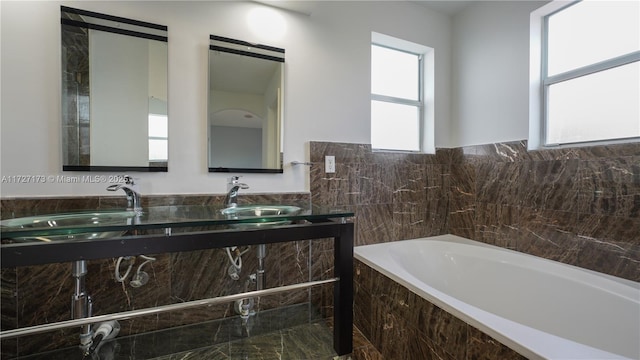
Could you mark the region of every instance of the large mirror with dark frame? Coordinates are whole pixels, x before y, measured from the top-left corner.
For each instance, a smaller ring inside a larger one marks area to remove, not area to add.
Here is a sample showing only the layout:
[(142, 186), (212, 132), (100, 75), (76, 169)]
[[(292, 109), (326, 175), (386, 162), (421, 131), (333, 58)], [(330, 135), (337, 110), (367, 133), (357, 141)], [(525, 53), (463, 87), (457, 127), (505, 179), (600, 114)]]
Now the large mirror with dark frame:
[(263, 45), (253, 44), (243, 41), (212, 35), (210, 39), (209, 53), (208, 136), (208, 166), (210, 172), (282, 173), (282, 115), (283, 105), (284, 49)]
[(168, 39), (166, 26), (83, 10), (61, 6), (62, 86), (62, 124), (63, 170), (80, 171), (167, 171), (168, 157), (167, 65), (168, 54), (167, 45)]

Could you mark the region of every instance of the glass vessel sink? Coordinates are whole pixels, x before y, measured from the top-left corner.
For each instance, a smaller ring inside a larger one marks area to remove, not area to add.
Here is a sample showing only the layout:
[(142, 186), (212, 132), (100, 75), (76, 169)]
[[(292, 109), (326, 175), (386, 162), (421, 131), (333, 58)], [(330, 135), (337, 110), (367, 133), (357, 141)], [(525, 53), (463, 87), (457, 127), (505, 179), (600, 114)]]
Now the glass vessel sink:
[(29, 217), (0, 220), (0, 235), (4, 244), (9, 245), (16, 242), (44, 242), (93, 239), (102, 240), (117, 240), (126, 235), (147, 235), (147, 230), (160, 230), (170, 234), (172, 229), (178, 229), (182, 232), (200, 231), (204, 228), (223, 226), (215, 231), (232, 227), (241, 231), (272, 226), (303, 222), (325, 221), (338, 218), (353, 217), (353, 212), (337, 208), (307, 204), (285, 205), (245, 204), (233, 207), (225, 207), (216, 204), (212, 205), (166, 205), (145, 207), (142, 213), (121, 209), (101, 210), (87, 210), (80, 212), (43, 215), (24, 214)]
[(30, 229), (37, 230), (56, 229), (49, 234), (31, 237), (20, 237), (12, 238), (15, 240), (33, 240), (50, 241), (75, 239), (80, 240), (118, 237), (123, 234), (125, 230), (97, 232), (92, 230), (85, 229), (82, 227), (89, 227), (117, 225), (129, 225), (136, 215), (136, 211), (123, 210), (121, 211), (97, 211), (70, 213), (44, 215), (18, 218), (0, 221), (0, 230), (7, 231), (19, 229)]
[(261, 227), (277, 225), (283, 225), (290, 224), (292, 220), (278, 219), (278, 216), (286, 217), (288, 215), (296, 215), (301, 209), (300, 207), (287, 205), (241, 205), (243, 206), (229, 207), (221, 210), (222, 214), (227, 216), (228, 219), (239, 220), (247, 220), (240, 223), (235, 223), (230, 225), (231, 227), (236, 228)]

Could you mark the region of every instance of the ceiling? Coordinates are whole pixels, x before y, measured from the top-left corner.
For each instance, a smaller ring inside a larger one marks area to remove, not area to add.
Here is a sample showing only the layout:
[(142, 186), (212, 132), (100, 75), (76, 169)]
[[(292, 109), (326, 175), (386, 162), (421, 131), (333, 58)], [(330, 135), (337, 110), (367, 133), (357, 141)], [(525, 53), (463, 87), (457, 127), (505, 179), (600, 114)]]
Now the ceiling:
[[(461, 0), (443, 0), (439, 1), (421, 0), (390, 0), (393, 1), (408, 1), (419, 4), (435, 11), (451, 16), (460, 11), (474, 0), (463, 1)], [(282, 0), (253, 0), (253, 1), (288, 10), (303, 14), (308, 16), (312, 14), (316, 8), (319, 1)], [(323, 0), (326, 1), (336, 1), (334, 0)]]
[(420, 4), (438, 12), (451, 16), (459, 12), (465, 7), (473, 1), (460, 1), (456, 0), (440, 1), (433, 1), (417, 0), (411, 1)]

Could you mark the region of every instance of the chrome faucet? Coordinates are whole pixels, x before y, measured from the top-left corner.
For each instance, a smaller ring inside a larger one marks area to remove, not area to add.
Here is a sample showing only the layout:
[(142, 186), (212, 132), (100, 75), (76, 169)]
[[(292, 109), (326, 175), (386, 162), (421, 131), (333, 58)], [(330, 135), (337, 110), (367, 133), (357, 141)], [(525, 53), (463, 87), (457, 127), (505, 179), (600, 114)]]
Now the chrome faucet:
[(107, 189), (109, 191), (116, 191), (122, 189), (126, 194), (128, 204), (127, 206), (127, 210), (132, 210), (139, 214), (142, 213), (141, 198), (140, 194), (133, 189), (134, 181), (132, 177), (128, 175), (124, 176), (125, 184), (116, 184), (108, 186)]
[(250, 187), (244, 183), (240, 183), (239, 180), (240, 176), (233, 176), (228, 179), (227, 188), (227, 193), (225, 198), (224, 203), (226, 207), (237, 207), (237, 196), (240, 189), (247, 189)]

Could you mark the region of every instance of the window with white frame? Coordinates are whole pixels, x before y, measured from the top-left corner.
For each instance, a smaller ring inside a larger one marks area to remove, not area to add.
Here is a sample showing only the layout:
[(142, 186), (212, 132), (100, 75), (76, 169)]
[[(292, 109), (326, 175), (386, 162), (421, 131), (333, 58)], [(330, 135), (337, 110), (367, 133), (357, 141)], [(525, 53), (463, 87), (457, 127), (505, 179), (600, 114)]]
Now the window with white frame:
[(149, 162), (160, 162), (168, 160), (168, 116), (161, 114), (152, 114), (150, 113), (148, 117), (149, 121), (148, 123), (149, 145)]
[(532, 69), (531, 103), (530, 148), (609, 141), (632, 141), (640, 139), (640, 1), (591, 1), (585, 0), (575, 2), (555, 1), (532, 13), (531, 51)]
[[(373, 32), (371, 48), (371, 140), (372, 148), (379, 150), (386, 150), (424, 152), (433, 152), (433, 101), (429, 102), (433, 93), (433, 49)], [(431, 106), (427, 108), (424, 104), (428, 102)], [(431, 81), (424, 79), (430, 75)]]

